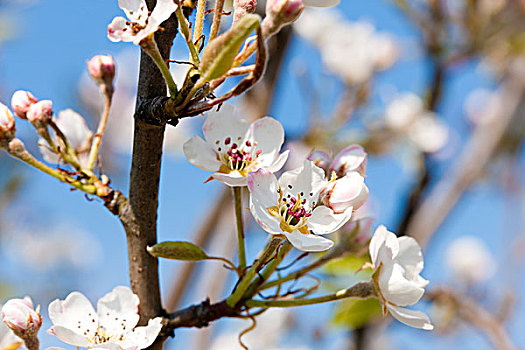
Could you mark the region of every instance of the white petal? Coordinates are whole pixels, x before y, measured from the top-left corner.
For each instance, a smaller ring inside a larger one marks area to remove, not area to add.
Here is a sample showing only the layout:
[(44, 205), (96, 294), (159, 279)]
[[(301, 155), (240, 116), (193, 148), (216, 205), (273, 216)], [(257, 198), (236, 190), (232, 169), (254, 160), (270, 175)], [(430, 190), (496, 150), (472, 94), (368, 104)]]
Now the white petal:
[(312, 215), (309, 219), (307, 223), (308, 227), (316, 234), (326, 234), (334, 232), (346, 223), (351, 217), (353, 211), (352, 207), (347, 208), (343, 213), (337, 214), (333, 212), (333, 210), (325, 206), (320, 206), (313, 209)]
[(133, 32), (131, 26), (127, 24), (128, 21), (124, 18), (119, 16), (114, 18), (110, 24), (108, 25), (107, 30), (108, 34), (107, 35), (109, 39), (113, 42), (120, 42), (118, 41), (130, 42), (134, 40)]
[(89, 129), (84, 119), (81, 115), (70, 109), (65, 110), (60, 112), (58, 117), (56, 123), (59, 129), (63, 132), (67, 139), (71, 147), (78, 151), (86, 149), (90, 144), (92, 133)]
[[(399, 244), (396, 237), (393, 233), (388, 231), (384, 225), (380, 225), (375, 231), (370, 243), (369, 247), (369, 251), (371, 258), (373, 264), (377, 267), (385, 258), (383, 254), (385, 250), (389, 251), (393, 255), (397, 255), (399, 251)], [(393, 256), (390, 256), (390, 260), (392, 260)]]
[(259, 203), (266, 208), (278, 205), (279, 196), (278, 192), (279, 186), (277, 181), (274, 175), (269, 171), (265, 169), (261, 169), (256, 172), (249, 173), (247, 177), (248, 188), (252, 197)]
[(216, 172), (211, 176), (215, 179), (231, 187), (239, 187), (246, 186), (247, 184), (247, 177), (244, 176), (237, 171), (233, 171), (229, 173), (226, 173)]
[(152, 344), (156, 339), (158, 335), (162, 328), (162, 319), (159, 317), (152, 319), (150, 319), (147, 326), (135, 328), (133, 331), (126, 336), (125, 340), (119, 343), (124, 349), (134, 347), (138, 350), (146, 348)]
[(405, 278), (405, 271), (401, 265), (397, 264), (392, 265), (383, 265), (379, 277), (378, 283), (382, 294), (386, 300), (400, 306), (403, 306), (415, 304), (424, 294), (424, 289), (417, 284)]
[[(88, 299), (82, 294), (78, 292), (73, 292), (67, 296), (65, 300), (56, 300), (51, 303), (48, 308), (49, 317), (55, 326), (55, 330), (60, 326), (73, 332), (84, 335), (88, 338), (92, 338), (98, 326), (98, 316)], [(63, 334), (69, 335), (70, 334), (60, 329)], [(61, 340), (68, 342), (67, 340), (60, 338)]]
[(225, 139), (229, 137), (231, 141), (230, 145), (243, 139), (247, 131), (249, 126), (246, 120), (239, 118), (234, 112), (233, 107), (227, 105), (222, 107), (221, 111), (217, 112), (209, 112), (206, 121), (203, 126), (203, 130), (206, 141), (212, 145), (215, 145), (217, 141), (223, 146)]
[(277, 157), (284, 141), (284, 130), (281, 124), (276, 120), (270, 117), (264, 117), (253, 122), (250, 126), (246, 134), (245, 139), (246, 141), (250, 141), (257, 150), (261, 150), (261, 153), (258, 158), (261, 167), (265, 167), (271, 165)]
[(287, 150), (281, 154), (269, 165), (265, 167), (268, 170), (273, 173), (278, 171), (283, 167), (287, 160), (290, 152), (291, 151)]
[(210, 144), (205, 141), (200, 137), (194, 136), (183, 145), (183, 151), (186, 157), (190, 163), (194, 165), (203, 170), (212, 171), (218, 170), (222, 163), (217, 159), (217, 154), (214, 150)]
[(358, 172), (352, 172), (335, 181), (332, 191), (328, 191), (329, 198), (328, 200), (331, 208), (338, 212), (344, 211), (347, 207), (353, 207), (355, 211), (360, 208), (365, 202), (368, 197), (369, 192), (368, 189), (364, 183), (364, 179)]
[(340, 0), (303, 0), (303, 2), (305, 6), (318, 7), (332, 7), (338, 5), (340, 2)]
[(393, 317), (403, 323), (413, 327), (422, 329), (427, 330), (433, 330), (434, 326), (432, 325), (430, 320), (427, 315), (419, 311), (410, 310), (402, 307), (398, 307), (391, 305), (387, 305), (387, 307)]
[[(56, 325), (52, 327), (48, 330), (49, 333), (55, 335), (59, 339), (64, 342), (78, 347), (90, 347), (91, 343), (87, 337), (72, 330), (68, 328), (61, 326)], [(92, 332), (87, 334), (92, 336), (95, 334)]]
[(157, 3), (151, 14), (148, 19), (146, 27), (136, 34), (133, 42), (138, 45), (144, 38), (152, 33), (156, 32), (161, 24), (170, 17), (172, 13), (176, 10), (178, 5), (172, 0), (157, 0)]
[(283, 173), (279, 180), (284, 196), (290, 195), (297, 198), (298, 193), (303, 193), (302, 198), (306, 199), (305, 207), (309, 207), (312, 202), (317, 200), (320, 191), (326, 182), (324, 179), (324, 171), (320, 168), (314, 165), (313, 161), (305, 160), (302, 167)]
[(148, 8), (145, 0), (118, 0), (119, 7), (125, 12), (127, 17), (133, 22), (140, 24), (144, 24), (148, 16)]
[(290, 233), (284, 232), (287, 238), (294, 247), (302, 251), (309, 252), (318, 252), (327, 250), (332, 247), (334, 243), (330, 240), (318, 235), (312, 234), (304, 234), (296, 230)]
[(138, 309), (139, 303), (139, 299), (128, 287), (118, 286), (113, 289), (113, 291), (100, 298), (97, 305), (97, 311), (99, 319), (99, 325), (105, 328), (109, 334), (117, 335), (124, 334), (130, 331), (135, 327), (139, 320)]
[(40, 138), (38, 141), (38, 146), (41, 153), (45, 161), (52, 164), (58, 164), (60, 161), (60, 157), (55, 153), (44, 139)]
[(415, 239), (407, 236), (402, 237), (398, 238), (399, 246), (399, 252), (396, 257), (396, 261), (404, 267), (408, 274), (407, 278), (412, 279), (416, 279), (416, 277), (422, 270), (424, 266), (422, 252), (421, 248)]
[(268, 211), (267, 207), (263, 205), (258, 201), (254, 197), (250, 196), (250, 210), (256, 221), (264, 230), (270, 233), (275, 234), (281, 234), (282, 232), (280, 225), (281, 219), (277, 217), (271, 215)]

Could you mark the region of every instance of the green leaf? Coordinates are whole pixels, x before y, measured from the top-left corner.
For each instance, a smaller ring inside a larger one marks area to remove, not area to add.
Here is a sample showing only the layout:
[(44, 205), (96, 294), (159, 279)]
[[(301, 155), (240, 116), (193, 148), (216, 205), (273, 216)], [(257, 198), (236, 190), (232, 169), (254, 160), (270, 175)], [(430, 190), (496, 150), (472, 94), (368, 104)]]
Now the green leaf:
[(189, 242), (176, 241), (174, 242), (163, 242), (147, 248), (148, 251), (152, 256), (164, 258), (177, 260), (194, 261), (205, 260), (210, 258), (201, 248), (194, 244)]
[(226, 73), (231, 68), (238, 53), (247, 37), (256, 29), (260, 26), (260, 16), (253, 14), (247, 14), (242, 17), (230, 30), (222, 34), (210, 42), (203, 51), (200, 68), (201, 76), (201, 81), (207, 82), (220, 77)]
[(340, 303), (335, 311), (332, 321), (334, 325), (352, 329), (358, 328), (369, 322), (372, 318), (379, 317), (382, 311), (381, 304), (378, 299), (374, 298), (364, 299), (365, 300), (355, 299), (347, 299)]

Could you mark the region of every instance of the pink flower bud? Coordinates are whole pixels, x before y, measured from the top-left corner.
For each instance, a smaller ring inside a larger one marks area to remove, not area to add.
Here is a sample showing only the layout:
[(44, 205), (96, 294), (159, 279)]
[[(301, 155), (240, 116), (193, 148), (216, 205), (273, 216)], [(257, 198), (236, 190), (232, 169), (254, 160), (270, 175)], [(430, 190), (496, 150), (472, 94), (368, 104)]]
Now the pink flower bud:
[(115, 76), (116, 68), (114, 60), (111, 56), (97, 55), (92, 58), (91, 60), (87, 61), (87, 65), (89, 73), (98, 85), (106, 85), (110, 86), (113, 84), (113, 80)]
[(350, 145), (338, 153), (334, 159), (330, 168), (330, 173), (335, 171), (337, 178), (344, 177), (348, 173), (353, 172), (357, 172), (363, 176), (366, 174), (367, 158), (367, 154), (364, 150), (360, 145)]
[(0, 140), (5, 135), (9, 133), (13, 133), (15, 130), (15, 121), (11, 112), (8, 108), (8, 107), (0, 103)]
[(304, 9), (304, 4), (302, 0), (267, 0), (266, 7), (266, 16), (263, 21), (262, 27), (265, 38), (266, 38), (278, 32), (280, 28), (295, 21)]
[(38, 312), (34, 310), (31, 298), (27, 297), (23, 299), (10, 299), (2, 308), (2, 319), (6, 324), (10, 328), (15, 332), (15, 334), (24, 339), (27, 336), (34, 337), (42, 325), (42, 319)]
[(22, 119), (26, 119), (26, 114), (30, 106), (38, 101), (30, 92), (21, 90), (17, 90), (13, 95), (11, 101), (11, 106), (14, 112), (18, 117)]
[(368, 197), (368, 189), (364, 182), (364, 178), (357, 172), (352, 172), (339, 179), (330, 182), (321, 190), (320, 199), (320, 203), (332, 209), (336, 213), (341, 213), (350, 207), (356, 210), (363, 205)]
[(331, 162), (331, 158), (329, 157), (327, 153), (320, 151), (313, 151), (307, 158), (307, 159), (312, 161), (315, 165), (327, 171), (329, 167)]
[(26, 115), (28, 120), (32, 123), (36, 122), (40, 122), (44, 123), (48, 122), (53, 114), (52, 105), (52, 101), (48, 100), (43, 100), (38, 102), (31, 105), (28, 110)]

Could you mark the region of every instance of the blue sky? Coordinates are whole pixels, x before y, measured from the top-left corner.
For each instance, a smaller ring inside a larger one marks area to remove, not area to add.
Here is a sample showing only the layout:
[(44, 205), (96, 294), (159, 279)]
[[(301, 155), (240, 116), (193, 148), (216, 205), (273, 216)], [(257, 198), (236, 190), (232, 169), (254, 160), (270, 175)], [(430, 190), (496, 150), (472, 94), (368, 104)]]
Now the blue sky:
[[(77, 85), (79, 77), (85, 69), (85, 61), (96, 54), (117, 54), (132, 44), (110, 42), (106, 37), (106, 27), (113, 17), (121, 14), (116, 1), (100, 0), (48, 0), (27, 4), (8, 3), (0, 8), (13, 38), (0, 46), (0, 100), (7, 102), (16, 89), (30, 89), (37, 97), (53, 99), (55, 110), (70, 108), (83, 111), (78, 101)], [(103, 259), (97, 267), (74, 275), (67, 287), (81, 290), (93, 301), (120, 284), (128, 285), (125, 237), (118, 221), (98, 202), (87, 202), (79, 192), (71, 192), (67, 186), (34, 171), (19, 167), (26, 180), (20, 194), (8, 210), (8, 217), (15, 218), (23, 225), (41, 225), (51, 227), (56, 222), (66, 222), (87, 231), (101, 242)], [(425, 255), (426, 265), (423, 274), (435, 285), (446, 282), (450, 277), (442, 263), (444, 249), (452, 239), (461, 235), (478, 235), (490, 245), (491, 252), (502, 262), (509, 249), (509, 230), (518, 230), (521, 223), (503, 224), (505, 211), (501, 187), (493, 181), (486, 181), (468, 193), (440, 229)], [(199, 219), (206, 215), (210, 193), (218, 193), (222, 185), (215, 183), (201, 184), (208, 175), (184, 161), (167, 158), (163, 164), (159, 207), (159, 240), (184, 239), (197, 227)], [(402, 166), (399, 155), (370, 158), (367, 181), (371, 193), (381, 208), (376, 222), (392, 227), (398, 223), (403, 201), (414, 178), (414, 172)], [(299, 39), (292, 44), (287, 56), (271, 115), (282, 122), (286, 130), (294, 134), (304, 130), (308, 109), (299, 92), (295, 66), (300, 59), (312, 69), (319, 66), (320, 58), (311, 45)], [(462, 113), (463, 100), (475, 87), (490, 87), (494, 84), (489, 77), (480, 73), (478, 61), (453, 69), (446, 81), (446, 90), (439, 112), (450, 125), (460, 145), (464, 142), (469, 127)], [(405, 48), (413, 47), (419, 40), (417, 31), (389, 1), (372, 0), (364, 1), (343, 0), (339, 8), (350, 20), (365, 19), (373, 23), (378, 30), (392, 32)], [(464, 349), (486, 349), (489, 344), (474, 331), (462, 329), (460, 336), (436, 337), (395, 323), (389, 332), (395, 349), (440, 349), (456, 347), (461, 343)], [(374, 83), (376, 90), (393, 85), (400, 91), (424, 92), (431, 69), (424, 58), (407, 48), (408, 53), (391, 69), (379, 75)], [(18, 266), (4, 256), (0, 272), (6, 282), (19, 286), (15, 295), (38, 292), (39, 286), (33, 285), (25, 277), (36, 273)], [(524, 346), (525, 340), (520, 329), (523, 325), (523, 305), (519, 303), (512, 320), (511, 333), (518, 345)], [(335, 81), (319, 88), (326, 102), (321, 109), (328, 113), (341, 85)], [(118, 188), (126, 190), (129, 158), (118, 158), (121, 170), (111, 177)], [(494, 295), (501, 295), (510, 278), (502, 273), (497, 275), (490, 288)], [(161, 269), (164, 290), (168, 288), (176, 263), (162, 262)], [(248, 250), (253, 258), (266, 234), (257, 228), (253, 233), (254, 241)], [(34, 297), (44, 307), (55, 297), (64, 298), (71, 290), (59, 290), (55, 296)], [(19, 126), (20, 133), (28, 146), (36, 140), (28, 127)], [(327, 73), (311, 71), (314, 81), (321, 84), (330, 79)], [(181, 336), (172, 344), (174, 349), (184, 349), (184, 335), (193, 331), (181, 331)], [(41, 332), (43, 345), (60, 345), (54, 338)], [(303, 309), (300, 314), (311, 315), (319, 308), (328, 317), (329, 307)], [(382, 101), (375, 95), (371, 101), (379, 108)], [(438, 168), (445, 172), (450, 161), (444, 161)], [(37, 280), (46, 281), (46, 276), (36, 276)], [(329, 348), (329, 342), (318, 346)], [(519, 286), (523, 288), (523, 280), (519, 278)], [(522, 172), (518, 178), (523, 182)]]

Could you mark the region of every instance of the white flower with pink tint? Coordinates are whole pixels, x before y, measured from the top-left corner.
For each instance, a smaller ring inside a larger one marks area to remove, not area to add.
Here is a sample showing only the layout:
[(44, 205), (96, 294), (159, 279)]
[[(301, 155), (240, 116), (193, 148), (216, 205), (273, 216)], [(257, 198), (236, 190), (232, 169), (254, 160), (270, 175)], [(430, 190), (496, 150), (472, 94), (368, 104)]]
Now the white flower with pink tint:
[(430, 322), (428, 316), (421, 312), (408, 309), (404, 307), (418, 302), (424, 294), (424, 287), (429, 283), (419, 275), (424, 266), (421, 249), (417, 242), (411, 237), (404, 236), (399, 238), (393, 233), (388, 231), (385, 226), (378, 226), (370, 242), (369, 251), (375, 271), (373, 277), (381, 301), (385, 311), (388, 310), (392, 316), (401, 322), (416, 328), (427, 330), (432, 330), (433, 326)]
[(4, 322), (0, 322), (0, 349), (7, 350), (14, 350), (20, 348), (23, 344), (22, 339), (16, 336), (13, 332)]
[(281, 169), (286, 161), (289, 151), (279, 153), (284, 140), (284, 131), (282, 125), (273, 118), (265, 117), (257, 120), (250, 125), (243, 119), (238, 118), (227, 106), (223, 111), (209, 113), (203, 128), (205, 140), (197, 136), (193, 137), (185, 143), (183, 147), (184, 153), (189, 162), (203, 170), (215, 171), (210, 177), (231, 186), (247, 186), (247, 175), (260, 169), (265, 169), (272, 173)]
[(0, 103), (0, 138), (1, 140), (3, 134), (8, 134), (12, 135), (12, 133), (15, 129), (15, 122), (12, 114), (8, 107)]
[[(91, 145), (92, 133), (89, 129), (83, 117), (77, 113), (70, 109), (68, 109), (60, 112), (58, 118), (54, 121), (60, 130), (65, 136), (69, 144), (75, 151), (82, 166), (86, 166), (88, 161), (90, 147)], [(38, 142), (39, 148), (45, 160), (50, 163), (56, 164), (60, 163), (60, 156), (51, 149), (45, 140), (41, 138)], [(55, 135), (53, 138), (56, 144), (58, 143), (58, 139)]]
[(333, 233), (350, 219), (353, 210), (351, 206), (341, 213), (336, 213), (330, 208), (319, 203), (319, 195), (321, 190), (325, 185), (324, 172), (310, 161), (306, 160), (301, 168), (283, 173), (278, 182), (274, 175), (264, 168), (248, 175), (248, 187), (250, 191), (250, 209), (255, 219), (264, 230), (272, 234), (284, 234), (293, 246), (302, 251), (323, 251), (328, 249), (333, 245), (332, 241), (321, 236), (325, 234)]
[(11, 328), (18, 336), (23, 337), (28, 336), (35, 337), (42, 324), (42, 319), (38, 311), (39, 307), (35, 312), (32, 301), (30, 297), (26, 297), (23, 299), (12, 299), (6, 302), (2, 308), (2, 319), (10, 329)]
[(342, 213), (351, 207), (355, 210), (359, 209), (365, 202), (368, 197), (369, 191), (364, 182), (364, 177), (355, 171), (349, 173), (338, 179), (333, 179), (329, 181), (327, 185), (322, 188), (320, 195), (319, 202), (324, 205), (332, 209), (336, 213)]
[(147, 326), (136, 327), (139, 320), (138, 310), (139, 306), (139, 299), (128, 287), (118, 286), (99, 300), (97, 306), (97, 312), (87, 298), (79, 292), (74, 292), (68, 295), (65, 300), (55, 300), (49, 306), (49, 316), (54, 325), (48, 331), (64, 342), (79, 347), (85, 347), (91, 349), (101, 348), (108, 349), (133, 349), (138, 350), (146, 348), (154, 342), (162, 327), (160, 316), (150, 320)]
[(111, 41), (116, 42), (122, 41), (127, 42), (132, 42), (138, 45), (143, 39), (157, 31), (161, 23), (168, 19), (177, 8), (178, 4), (173, 0), (157, 0), (156, 6), (150, 14), (145, 0), (118, 0), (119, 7), (125, 12), (128, 19), (121, 17), (115, 17), (112, 22), (108, 25), (108, 37)]
[(329, 168), (329, 173), (335, 172), (337, 177), (338, 178), (342, 177), (349, 173), (353, 172), (357, 172), (363, 176), (366, 174), (367, 160), (368, 155), (365, 151), (362, 146), (353, 144), (348, 146), (342, 150), (335, 156), (333, 161)]

